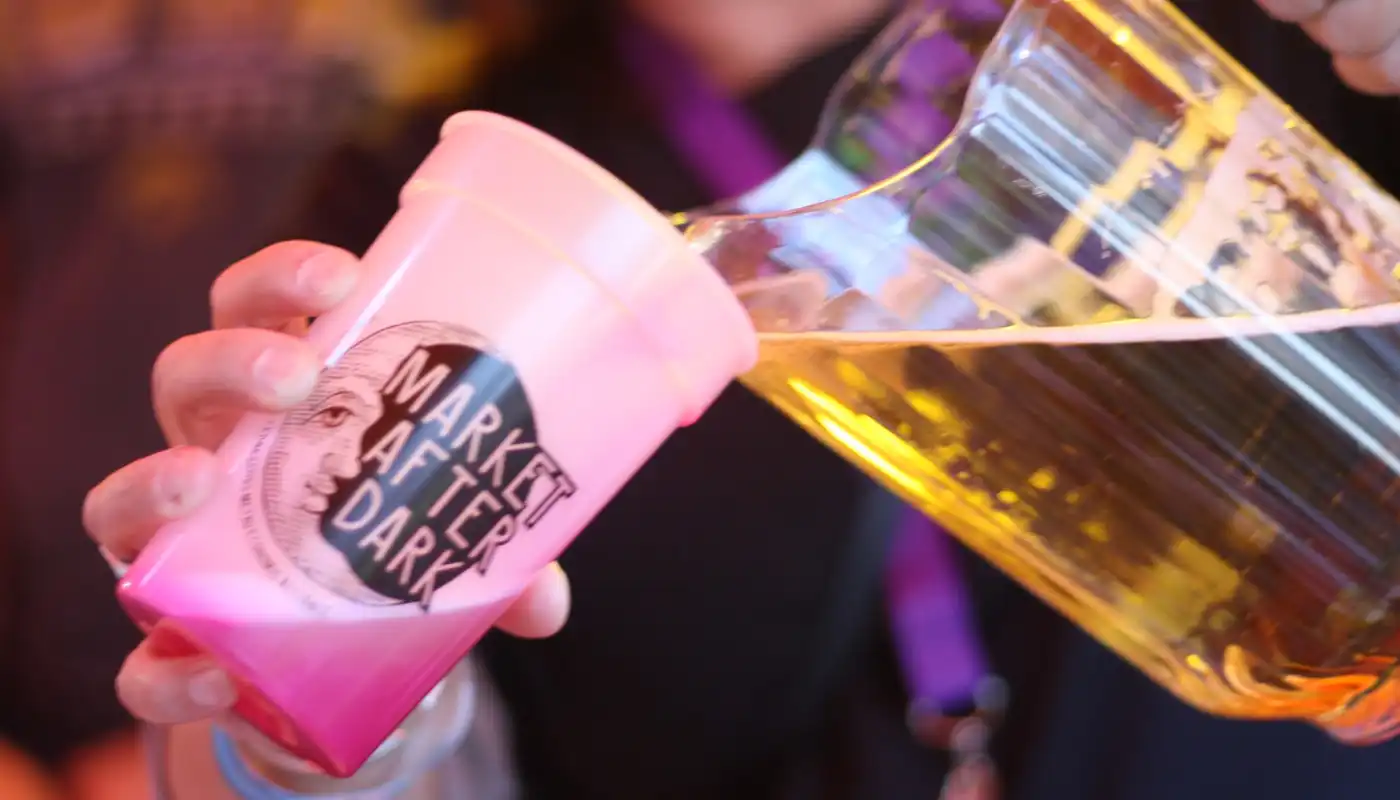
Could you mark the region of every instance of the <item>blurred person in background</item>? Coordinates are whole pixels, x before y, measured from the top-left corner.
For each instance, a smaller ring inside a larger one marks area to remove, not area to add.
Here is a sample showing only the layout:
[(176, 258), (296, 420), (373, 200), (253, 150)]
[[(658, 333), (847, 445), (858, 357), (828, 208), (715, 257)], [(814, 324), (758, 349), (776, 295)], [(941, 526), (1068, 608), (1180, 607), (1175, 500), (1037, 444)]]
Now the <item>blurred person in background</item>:
[[(481, 646), (515, 716), (519, 772), (530, 796), (544, 798), (917, 798), (936, 796), (949, 764), (945, 754), (917, 743), (904, 724), (905, 695), (880, 595), (896, 504), (756, 398), (735, 387), (697, 425), (675, 436), (562, 559), (575, 589), (572, 619), (559, 635), (538, 642), (494, 635)], [(890, 12), (881, 0), (632, 0), (625, 2), (539, 0), (536, 17), (490, 65), (480, 85), (447, 103), (434, 103), (332, 157), (292, 234), (361, 252), (394, 211), (398, 188), (435, 142), (441, 119), (460, 107), (486, 108), (525, 120), (579, 148), (663, 208), (684, 209), (715, 200), (710, 179), (681, 157), (620, 51), (618, 36), (641, 25), (742, 108), (787, 157), (806, 147), (825, 95)], [(1243, 723), (1206, 717), (1178, 702), (980, 562), (965, 562), (990, 660), (1011, 685), (1013, 704), (993, 747), (1009, 797), (1031, 800), (1231, 799), (1242, 792), (1299, 800), (1377, 792), (1395, 785), (1397, 745), (1348, 750), (1301, 725)], [(1400, 120), (1396, 105), (1349, 92), (1333, 76), (1330, 53), (1307, 42), (1309, 33), (1337, 53), (1337, 71), (1365, 92), (1393, 91), (1400, 19), (1391, 6), (1359, 0), (1269, 0), (1269, 10), (1306, 30), (1277, 23), (1245, 0), (1194, 0), (1183, 8), (1386, 186), (1400, 188), (1392, 141)], [(127, 672), (128, 699), (144, 716), (169, 719), (205, 714), (173, 679), (134, 697)], [(241, 264), (242, 274), (287, 281), (308, 250), (283, 246)], [(93, 535), (129, 553), (151, 528), (98, 510)], [(171, 312), (192, 313), (208, 296), (183, 286), (151, 296)], [(113, 374), (137, 372), (130, 353), (110, 351)], [(196, 368), (187, 361), (168, 376), (175, 387)], [(69, 614), (92, 612), (65, 596)], [(224, 362), (230, 378), (244, 365)]]

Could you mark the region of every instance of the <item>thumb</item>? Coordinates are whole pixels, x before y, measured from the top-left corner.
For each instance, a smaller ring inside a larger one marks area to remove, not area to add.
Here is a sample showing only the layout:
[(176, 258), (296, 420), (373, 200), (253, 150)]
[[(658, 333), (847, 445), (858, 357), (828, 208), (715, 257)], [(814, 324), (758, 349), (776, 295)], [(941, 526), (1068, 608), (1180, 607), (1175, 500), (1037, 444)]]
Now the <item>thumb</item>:
[(511, 634), (523, 638), (544, 638), (554, 635), (563, 627), (569, 615), (571, 603), (571, 593), (568, 578), (556, 561), (539, 573), (531, 584), (499, 619), (495, 626)]

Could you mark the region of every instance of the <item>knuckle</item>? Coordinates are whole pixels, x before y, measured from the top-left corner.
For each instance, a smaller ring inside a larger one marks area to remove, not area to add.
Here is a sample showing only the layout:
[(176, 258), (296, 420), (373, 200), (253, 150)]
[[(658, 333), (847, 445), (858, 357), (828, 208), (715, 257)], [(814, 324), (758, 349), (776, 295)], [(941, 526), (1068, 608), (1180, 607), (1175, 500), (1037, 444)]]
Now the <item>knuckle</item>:
[(114, 474), (89, 490), (84, 499), (81, 514), (83, 527), (90, 537), (101, 543), (100, 538), (103, 526), (103, 517), (108, 505), (111, 492), (110, 484), (118, 473)]
[(234, 388), (252, 378), (244, 376), (248, 371), (244, 362), (252, 362), (244, 354), (260, 343), (256, 330), (210, 330), (184, 336), (169, 344), (157, 357), (151, 375), (151, 393), (158, 412), (171, 406), (182, 404), (193, 390), (202, 387), (213, 389), (219, 387)]
[(1394, 13), (1388, 6), (1379, 8), (1373, 0), (1343, 0), (1303, 25), (1312, 38), (1332, 53), (1342, 55), (1362, 55), (1376, 53), (1384, 49), (1393, 37)]
[(199, 363), (199, 359), (195, 357), (200, 351), (206, 349), (207, 333), (201, 332), (180, 337), (168, 345), (158, 354), (153, 365), (151, 375), (153, 395), (158, 399), (163, 397), (171, 385), (194, 364)]
[(138, 459), (116, 470), (87, 492), (82, 507), (82, 519), (85, 530), (99, 544), (112, 548), (124, 543), (111, 540), (134, 518), (138, 518), (145, 514), (154, 490), (157, 474), (177, 450), (166, 450)]
[(1338, 57), (1335, 61), (1335, 68), (1342, 81), (1354, 90), (1366, 94), (1380, 96), (1388, 96), (1400, 93), (1400, 45), (1394, 43), (1381, 54), (1364, 58)]
[(190, 346), (188, 335), (175, 340), (160, 351), (152, 365), (151, 376), (153, 395), (159, 400), (168, 382), (171, 374), (178, 369), (184, 355)]
[(1385, 91), (1394, 92), (1400, 85), (1400, 43), (1393, 43), (1388, 48), (1371, 59), (1372, 68), (1379, 77)]
[(146, 674), (138, 651), (130, 656), (116, 677), (115, 688), (118, 699), (135, 717), (154, 722), (164, 722), (162, 711), (163, 704), (157, 698), (162, 688)]
[(271, 245), (247, 259), (248, 269), (254, 270), (268, 280), (281, 280), (290, 275), (302, 264), (311, 259), (323, 256), (353, 258), (346, 250), (326, 244), (307, 240), (285, 240)]
[(239, 265), (235, 264), (221, 272), (210, 285), (208, 301), (212, 319), (216, 327), (220, 324), (220, 319), (225, 316), (238, 279), (237, 269)]
[(1326, 6), (1325, 0), (1260, 0), (1261, 7), (1271, 16), (1281, 21), (1296, 23), (1301, 22), (1315, 16), (1323, 11)]
[(287, 240), (270, 245), (225, 269), (210, 285), (209, 304), (216, 329), (234, 325), (258, 327), (278, 327), (275, 323), (284, 312), (283, 306), (294, 308), (298, 293), (298, 274), (301, 266), (312, 260), (324, 258), (352, 263), (356, 258), (344, 249), (308, 240)]

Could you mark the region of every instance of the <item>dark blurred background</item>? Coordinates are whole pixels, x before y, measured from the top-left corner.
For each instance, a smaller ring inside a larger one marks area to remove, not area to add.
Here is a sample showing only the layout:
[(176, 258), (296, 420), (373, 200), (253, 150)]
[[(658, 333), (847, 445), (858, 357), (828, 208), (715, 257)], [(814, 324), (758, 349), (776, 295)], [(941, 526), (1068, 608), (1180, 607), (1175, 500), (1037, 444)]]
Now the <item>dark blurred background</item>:
[[(83, 537), (77, 516), (86, 490), (110, 470), (160, 445), (149, 410), (148, 367), (166, 341), (207, 326), (207, 308), (188, 299), (205, 296), (211, 279), (228, 263), (270, 241), (326, 149), (350, 136), (369, 136), (405, 109), (461, 92), (482, 49), (481, 25), (467, 15), (465, 0), (0, 0), (0, 337), (0, 474), (4, 527), (0, 532), (0, 736), (55, 765), (68, 756), (65, 743), (95, 740), (125, 723), (109, 682), (136, 633), (111, 600), (111, 576)], [(5, 626), (19, 608), (53, 622), (40, 631)]]

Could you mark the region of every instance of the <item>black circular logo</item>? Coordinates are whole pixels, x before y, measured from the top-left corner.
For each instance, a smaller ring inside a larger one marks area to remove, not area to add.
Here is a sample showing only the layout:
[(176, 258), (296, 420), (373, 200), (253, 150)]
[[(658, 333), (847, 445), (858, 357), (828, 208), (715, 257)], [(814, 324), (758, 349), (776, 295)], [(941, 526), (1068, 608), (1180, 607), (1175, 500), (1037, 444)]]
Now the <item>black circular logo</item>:
[(414, 603), (428, 609), (436, 590), (473, 572), (485, 575), (498, 551), (541, 520), (556, 503), (574, 493), (574, 484), (540, 442), (533, 410), (516, 370), (473, 331), (438, 323), (414, 322), (383, 329), (358, 342), (324, 372), (312, 396), (284, 417), (271, 443), (262, 476), (262, 515), (274, 543), (309, 578), (337, 594), (360, 603), (383, 605)]

